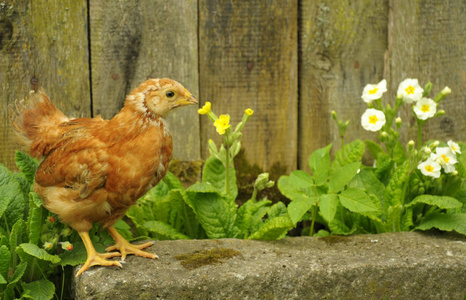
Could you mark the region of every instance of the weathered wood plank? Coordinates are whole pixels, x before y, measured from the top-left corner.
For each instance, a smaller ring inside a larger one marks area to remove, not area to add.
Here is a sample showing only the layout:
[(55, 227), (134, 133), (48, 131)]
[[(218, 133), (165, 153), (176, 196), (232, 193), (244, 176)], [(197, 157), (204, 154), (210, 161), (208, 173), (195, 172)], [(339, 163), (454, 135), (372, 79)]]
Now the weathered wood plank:
[(87, 1), (63, 0), (64, 1), (29, 0), (21, 1), (7, 0), (0, 3), (0, 89), (1, 107), (0, 124), (2, 133), (0, 137), (0, 162), (9, 167), (14, 168), (14, 152), (15, 148), (7, 106), (17, 99), (23, 99), (31, 89), (43, 87), (56, 105), (66, 114), (78, 117), (90, 115), (89, 61), (88, 52), (87, 23)]
[[(422, 86), (430, 80), (434, 86), (431, 94), (432, 98), (446, 86), (451, 87), (452, 93), (440, 103), (440, 108), (447, 112), (444, 116), (435, 118), (427, 123), (423, 131), (423, 140), (438, 139), (445, 142), (450, 139), (462, 141), (466, 141), (466, 97), (466, 61), (465, 57), (466, 41), (466, 19), (465, 15), (466, 7), (466, 1), (423, 0), (407, 1), (390, 0), (389, 37), (389, 57), (390, 91), (394, 96), (398, 83), (406, 78), (418, 78)], [(403, 125), (407, 129), (404, 140), (412, 139), (416, 140), (416, 126), (410, 106), (406, 105), (401, 115), (405, 121)]]
[[(231, 114), (231, 123), (235, 124), (240, 121), (245, 109), (249, 107), (256, 111), (243, 131), (243, 145), (246, 150), (246, 156), (249, 161), (267, 169), (278, 162), (290, 169), (295, 169), (297, 164), (297, 18), (298, 0), (277, 1), (224, 1), (202, 0), (199, 3), (199, 35), (200, 93), (202, 102), (211, 101), (213, 110), (218, 114)], [(208, 118), (201, 118), (202, 149), (203, 155), (207, 154), (207, 139), (212, 138), (220, 144), (220, 138)]]
[(365, 131), (361, 126), (361, 116), (367, 107), (361, 98), (362, 90), (367, 83), (376, 83), (384, 78), (384, 57), (387, 47), (387, 26), (388, 0), (371, 1), (361, 0), (356, 1), (304, 0), (302, 4), (302, 17), (300, 27), (300, 93), (299, 156), (300, 168), (308, 169), (308, 157), (315, 150), (333, 142), (334, 148), (340, 148), (341, 144), (337, 127), (331, 117), (331, 111), (335, 110), (342, 120), (351, 120), (347, 130), (346, 141), (351, 141), (357, 138), (376, 138), (378, 134)]
[[(194, 94), (198, 95), (198, 77), (197, 16), (197, 1), (165, 1), (161, 0), (153, 1), (148, 0), (132, 1), (120, 0), (116, 1), (90, 0), (90, 7), (92, 79), (93, 109), (95, 114), (102, 114), (104, 118), (110, 118), (120, 110), (123, 105), (125, 96), (147, 78), (158, 78), (169, 77), (180, 82)], [(174, 141), (174, 158), (185, 160), (200, 159), (199, 118), (195, 106), (174, 111), (169, 117)]]

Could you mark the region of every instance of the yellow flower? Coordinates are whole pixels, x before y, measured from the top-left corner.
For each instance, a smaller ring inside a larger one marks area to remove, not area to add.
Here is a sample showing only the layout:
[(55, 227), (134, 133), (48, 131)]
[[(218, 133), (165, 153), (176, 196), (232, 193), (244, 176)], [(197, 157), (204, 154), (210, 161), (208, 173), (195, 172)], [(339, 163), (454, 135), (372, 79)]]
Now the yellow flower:
[(245, 113), (249, 116), (250, 116), (255, 112), (251, 109), (249, 108), (245, 110)]
[(229, 124), (230, 118), (230, 116), (228, 115), (220, 115), (218, 119), (216, 121), (215, 119), (214, 125), (216, 128), (217, 132), (221, 135), (223, 135), (227, 129), (232, 125)]
[(206, 102), (204, 106), (200, 109), (199, 108), (198, 113), (204, 115), (204, 114), (208, 114), (211, 110), (211, 104), (210, 102)]

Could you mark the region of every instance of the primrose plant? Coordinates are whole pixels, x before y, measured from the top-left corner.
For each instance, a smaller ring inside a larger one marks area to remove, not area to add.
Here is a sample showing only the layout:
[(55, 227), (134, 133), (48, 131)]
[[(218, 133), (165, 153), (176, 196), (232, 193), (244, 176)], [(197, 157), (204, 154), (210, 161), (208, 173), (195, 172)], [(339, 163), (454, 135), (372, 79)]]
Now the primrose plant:
[(267, 173), (260, 174), (255, 182), (253, 194), (250, 199), (238, 208), (235, 201), (238, 194), (235, 170), (233, 162), (241, 147), (240, 139), (242, 135), (241, 131), (253, 114), (252, 109), (246, 109), (240, 123), (232, 130), (229, 114), (217, 116), (211, 109), (211, 103), (207, 102), (198, 112), (202, 115), (207, 115), (215, 127), (218, 134), (222, 136), (222, 142), (219, 147), (209, 139), (209, 149), (210, 155), (205, 162), (202, 173), (202, 180), (185, 189), (172, 173), (168, 173), (164, 179), (127, 212), (127, 216), (133, 220), (139, 235), (144, 235), (159, 239), (241, 238), (258, 239), (276, 239), (284, 237), (293, 226), (285, 205), (280, 202), (273, 205), (271, 201), (267, 199), (256, 200), (259, 190), (274, 186)]
[[(348, 144), (344, 144), (344, 136), (349, 122), (340, 121), (335, 111), (331, 115), (337, 123), (343, 147), (337, 151), (332, 161), (330, 156), (331, 144), (312, 153), (309, 162), (312, 175), (302, 171), (294, 171), (288, 176), (281, 177), (278, 183), (279, 190), (293, 202), (287, 207), (293, 223), (310, 220), (309, 235), (318, 235), (365, 233), (377, 233), (398, 231), (438, 229), (466, 234), (466, 183), (466, 156), (460, 154), (464, 143), (432, 141), (422, 142), (422, 126), (431, 119), (445, 114), (444, 110), (439, 109), (439, 104), (451, 91), (447, 86), (432, 99), (428, 97), (433, 87), (429, 81), (422, 89), (417, 79), (406, 79), (399, 85), (394, 105), (383, 104), (382, 97), (387, 90), (387, 81), (383, 80), (377, 84), (367, 84), (361, 96), (368, 106), (361, 118), (361, 125), (368, 131), (379, 132), (378, 136), (379, 142), (356, 140)], [(404, 147), (400, 141), (400, 130), (403, 124), (402, 119), (397, 115), (402, 105), (410, 105), (417, 125), (417, 144), (412, 140)], [(361, 160), (367, 148), (375, 162), (373, 166), (364, 166)], [(319, 224), (321, 230), (315, 233), (315, 223)]]

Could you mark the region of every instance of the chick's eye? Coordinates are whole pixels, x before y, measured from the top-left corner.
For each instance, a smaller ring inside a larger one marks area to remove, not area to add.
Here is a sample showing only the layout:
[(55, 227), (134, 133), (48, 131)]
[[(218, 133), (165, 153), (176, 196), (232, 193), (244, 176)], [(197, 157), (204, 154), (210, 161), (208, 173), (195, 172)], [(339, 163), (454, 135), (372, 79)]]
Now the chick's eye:
[(172, 91), (168, 91), (167, 93), (166, 91), (166, 96), (169, 98), (171, 98), (175, 96), (175, 93)]

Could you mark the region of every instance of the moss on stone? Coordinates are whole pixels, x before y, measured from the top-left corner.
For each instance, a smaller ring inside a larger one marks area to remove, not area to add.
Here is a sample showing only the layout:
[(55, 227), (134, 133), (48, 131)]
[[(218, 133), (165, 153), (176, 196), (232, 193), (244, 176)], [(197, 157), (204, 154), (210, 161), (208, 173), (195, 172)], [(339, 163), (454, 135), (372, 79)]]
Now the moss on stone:
[(179, 260), (182, 266), (190, 270), (198, 268), (205, 265), (209, 265), (218, 264), (223, 262), (236, 256), (240, 256), (242, 254), (238, 251), (233, 249), (225, 248), (216, 248), (212, 249), (204, 250), (200, 251), (196, 251), (192, 253), (179, 255), (175, 257), (178, 261)]

